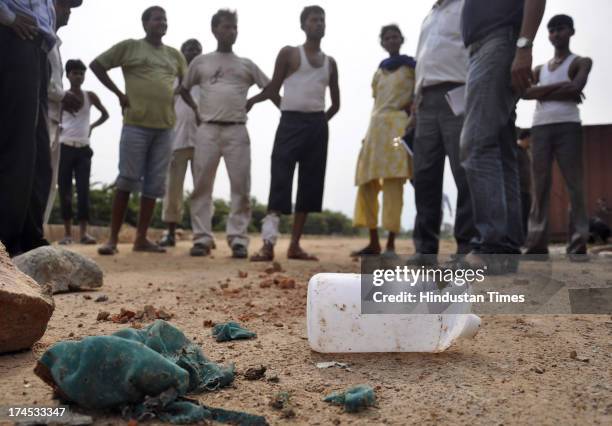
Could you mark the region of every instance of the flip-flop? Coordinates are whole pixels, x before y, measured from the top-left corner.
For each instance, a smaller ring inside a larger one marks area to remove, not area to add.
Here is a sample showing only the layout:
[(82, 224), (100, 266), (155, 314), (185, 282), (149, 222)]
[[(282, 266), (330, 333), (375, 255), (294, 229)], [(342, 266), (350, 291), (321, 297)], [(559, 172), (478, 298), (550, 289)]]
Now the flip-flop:
[(166, 249), (156, 244), (152, 244), (150, 245), (138, 247), (139, 246), (133, 246), (133, 251), (135, 252), (156, 253), (166, 253)]
[(73, 241), (70, 237), (66, 237), (64, 238), (58, 242), (58, 244), (63, 245), (70, 245), (74, 242)]
[(84, 235), (80, 240), (80, 244), (89, 245), (97, 244), (96, 243), (97, 241), (92, 237), (88, 235)]
[(375, 250), (371, 248), (367, 247), (357, 251), (352, 251), (350, 254), (351, 257), (358, 257), (366, 255), (380, 255), (381, 253), (380, 248), (379, 250)]
[(273, 255), (267, 254), (260, 250), (255, 254), (252, 255), (249, 260), (252, 262), (266, 262), (273, 261), (274, 257)]
[(110, 244), (106, 244), (101, 246), (98, 249), (98, 254), (103, 255), (113, 255), (119, 252), (116, 246)]
[(288, 253), (287, 256), (288, 259), (296, 260), (311, 261), (319, 261), (319, 259), (315, 256), (307, 253), (307, 252), (302, 251), (297, 253), (291, 254)]

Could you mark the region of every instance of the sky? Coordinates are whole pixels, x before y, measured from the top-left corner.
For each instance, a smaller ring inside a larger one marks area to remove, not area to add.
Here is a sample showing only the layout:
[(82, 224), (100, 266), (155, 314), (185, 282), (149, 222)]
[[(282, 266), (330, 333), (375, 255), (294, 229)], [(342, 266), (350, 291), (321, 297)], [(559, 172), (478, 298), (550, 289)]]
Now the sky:
[[(219, 8), (237, 9), (239, 32), (234, 50), (237, 55), (250, 58), (271, 78), (277, 52), (285, 45), (299, 45), (305, 40), (299, 24), (299, 15), (303, 7), (314, 3), (297, 0), (206, 0), (85, 0), (82, 7), (73, 10), (68, 27), (60, 29), (59, 34), (63, 42), (61, 49), (63, 60), (80, 58), (87, 64), (102, 52), (121, 40), (144, 37), (140, 19), (143, 9), (155, 4), (166, 8), (169, 28), (163, 43), (178, 48), (187, 38), (197, 38), (202, 42), (204, 53), (216, 50), (216, 42), (210, 30), (210, 19)], [(319, 0), (318, 4), (326, 10), (327, 31), (322, 43), (324, 52), (334, 57), (338, 64), (342, 106), (340, 112), (331, 120), (324, 204), (324, 208), (340, 211), (352, 217), (356, 192), (354, 181), (356, 162), (361, 142), (366, 132), (373, 103), (371, 92), (371, 79), (385, 53), (380, 46), (378, 36), (381, 26), (391, 23), (399, 24), (406, 39), (402, 52), (411, 56), (415, 54), (421, 23), (433, 4), (434, 0), (360, 0), (349, 2), (342, 0)], [(581, 109), (584, 124), (612, 123), (612, 100), (608, 79), (612, 72), (612, 54), (606, 29), (612, 17), (612, 3), (608, 0), (548, 0), (546, 13), (535, 43), (533, 54), (535, 65), (552, 58), (553, 50), (548, 41), (545, 24), (554, 14), (563, 13), (571, 15), (575, 20), (576, 34), (572, 42), (572, 50), (579, 55), (592, 57), (594, 65), (585, 93), (586, 99)], [(112, 183), (117, 176), (118, 148), (122, 117), (117, 98), (99, 83), (92, 73), (87, 73), (84, 88), (96, 92), (112, 116), (102, 127), (94, 130), (92, 145), (94, 153), (91, 182)], [(252, 163), (252, 195), (263, 203), (267, 202), (270, 179), (270, 157), (280, 113), (270, 102), (257, 104), (249, 114), (248, 129), (251, 137)], [(408, 182), (405, 187), (402, 228), (412, 229), (416, 212), (412, 187)], [(229, 199), (229, 182), (223, 163), (219, 167), (214, 189), (215, 198)], [(534, 102), (519, 103), (517, 126), (530, 126)], [(447, 163), (443, 188), (455, 205), (456, 189)], [(110, 72), (118, 87), (123, 88), (123, 78), (119, 69)], [(189, 172), (186, 181), (186, 190), (193, 187)], [(453, 222), (452, 218), (445, 211), (445, 222)], [(259, 93), (255, 85), (249, 95)], [(96, 120), (97, 112), (93, 112), (92, 120)]]

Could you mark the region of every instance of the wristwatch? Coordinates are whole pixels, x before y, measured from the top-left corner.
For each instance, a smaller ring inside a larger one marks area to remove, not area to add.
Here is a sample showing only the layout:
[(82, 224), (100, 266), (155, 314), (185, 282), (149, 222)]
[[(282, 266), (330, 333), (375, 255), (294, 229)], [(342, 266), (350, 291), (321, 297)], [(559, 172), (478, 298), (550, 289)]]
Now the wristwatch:
[(521, 37), (517, 40), (516, 47), (520, 49), (525, 49), (532, 48), (533, 46), (533, 41), (526, 37)]

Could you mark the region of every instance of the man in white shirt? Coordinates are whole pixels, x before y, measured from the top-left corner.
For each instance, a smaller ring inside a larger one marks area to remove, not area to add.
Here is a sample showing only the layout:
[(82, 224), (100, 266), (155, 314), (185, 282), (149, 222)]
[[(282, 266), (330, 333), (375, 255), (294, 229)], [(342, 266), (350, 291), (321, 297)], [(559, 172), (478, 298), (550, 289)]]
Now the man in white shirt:
[[(47, 123), (50, 140), (51, 160), (52, 176), (50, 190), (44, 214), (43, 224), (48, 223), (54, 204), (57, 189), (57, 185), (60, 156), (60, 146), (59, 139), (61, 116), (62, 110), (69, 112), (75, 112), (81, 108), (82, 102), (78, 99), (69, 91), (65, 91), (63, 85), (64, 68), (60, 52), (60, 48), (62, 44), (61, 39), (56, 35), (57, 41), (53, 48), (48, 55), (50, 74), (49, 84), (47, 92), (48, 96), (48, 114)], [(54, 3), (56, 15), (56, 33), (61, 28), (67, 25), (71, 14), (71, 9), (78, 7), (82, 4), (82, 0), (56, 0)]]
[[(224, 159), (231, 185), (231, 208), (226, 227), (227, 240), (234, 258), (246, 258), (248, 242), (247, 230), (251, 217), (250, 192), (250, 141), (246, 126), (247, 114), (246, 109), (248, 90), (255, 83), (262, 89), (269, 83), (269, 79), (251, 60), (239, 57), (231, 51), (237, 36), (237, 13), (227, 10), (219, 10), (212, 18), (211, 27), (218, 44), (217, 50), (194, 59), (182, 84), (181, 95), (202, 122), (197, 132), (193, 161), (194, 189), (191, 201), (191, 210), (194, 244), (190, 252), (191, 256), (207, 256), (215, 241), (212, 232), (212, 219), (213, 207), (212, 194), (215, 176), (221, 157)], [(201, 90), (199, 109), (190, 95), (189, 90), (197, 84)]]
[(457, 258), (470, 252), (469, 244), (475, 232), (473, 224), (470, 194), (464, 170), (460, 164), (459, 145), (463, 121), (463, 114), (455, 116), (446, 98), (447, 93), (464, 85), (467, 77), (468, 54), (463, 42), (460, 29), (460, 21), (464, 0), (438, 0), (422, 24), (417, 53), (415, 98), (416, 128), (414, 147), (414, 183), (417, 213), (415, 224), (414, 239), (416, 254), (409, 259), (409, 263), (415, 265), (436, 263), (439, 246), (440, 226), (442, 222), (443, 180), (446, 155), (448, 158), (458, 191), (454, 232), (457, 243)]
[[(166, 191), (163, 199), (162, 220), (168, 225), (168, 231), (158, 243), (163, 247), (173, 247), (176, 243), (175, 233), (178, 223), (182, 222), (183, 212), (183, 195), (184, 181), (188, 165), (191, 164), (192, 173), (193, 175), (193, 158), (197, 125), (195, 114), (179, 95), (175, 102), (176, 121), (172, 155), (169, 166), (166, 181)], [(181, 51), (189, 65), (198, 56), (202, 54), (202, 45), (197, 39), (188, 39), (181, 47)], [(194, 86), (190, 93), (195, 102), (199, 102), (200, 92), (199, 86)]]

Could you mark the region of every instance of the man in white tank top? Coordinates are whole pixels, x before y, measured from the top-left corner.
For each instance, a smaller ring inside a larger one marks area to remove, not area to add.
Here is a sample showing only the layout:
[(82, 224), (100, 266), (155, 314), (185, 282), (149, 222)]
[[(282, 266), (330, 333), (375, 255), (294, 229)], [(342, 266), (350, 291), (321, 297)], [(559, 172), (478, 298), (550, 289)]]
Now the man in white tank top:
[[(76, 183), (78, 213), (77, 218), (80, 225), (80, 244), (95, 244), (96, 240), (87, 233), (87, 228), (89, 220), (89, 188), (92, 151), (90, 147), (90, 138), (92, 130), (101, 125), (109, 118), (109, 114), (95, 93), (81, 90), (86, 70), (85, 64), (79, 60), (69, 60), (66, 64), (66, 74), (71, 85), (70, 92), (82, 105), (78, 111), (73, 112), (63, 111), (61, 117), (61, 128), (59, 137), (60, 147), (60, 158), (58, 172), (58, 188), (61, 212), (66, 234), (59, 244), (72, 244), (71, 226), (73, 217), (72, 208), (72, 188), (73, 176)], [(97, 121), (90, 123), (90, 111), (92, 104), (100, 111), (101, 115)]]
[(587, 82), (592, 65), (591, 58), (577, 56), (570, 51), (570, 39), (575, 34), (573, 19), (566, 15), (556, 15), (548, 23), (549, 39), (555, 48), (555, 57), (543, 65), (536, 67), (533, 78), (537, 85), (527, 90), (523, 98), (537, 100), (532, 131), (532, 170), (534, 189), (528, 227), (528, 235), (526, 245), (526, 254), (543, 255), (542, 260), (548, 257), (548, 226), (552, 163), (556, 159), (566, 183), (571, 205), (571, 216), (567, 252), (571, 261), (587, 261), (588, 221), (585, 208), (583, 182), (582, 137), (581, 121), (578, 104), (582, 102), (582, 92)]
[[(274, 258), (274, 246), (279, 234), (280, 214), (292, 214), (292, 188), (295, 165), (299, 164), (298, 185), (291, 242), (287, 254), (287, 258), (301, 260), (317, 260), (316, 256), (306, 253), (300, 246), (300, 240), (308, 212), (321, 212), (325, 176), (328, 136), (328, 121), (339, 111), (340, 97), (336, 61), (321, 51), (320, 45), (325, 33), (325, 12), (320, 6), (310, 6), (303, 9), (300, 17), (301, 27), (306, 35), (306, 42), (300, 47), (285, 46), (278, 54), (272, 81), (262, 92), (249, 100), (247, 110), (255, 103), (278, 95), (280, 88), (284, 86), (283, 98), (281, 102), (282, 115), (276, 135), (271, 162), (271, 182), (268, 203), (268, 213), (262, 222), (263, 246), (259, 252), (251, 257), (251, 261), (268, 261)], [(332, 106), (325, 112), (325, 94), (329, 85)]]

